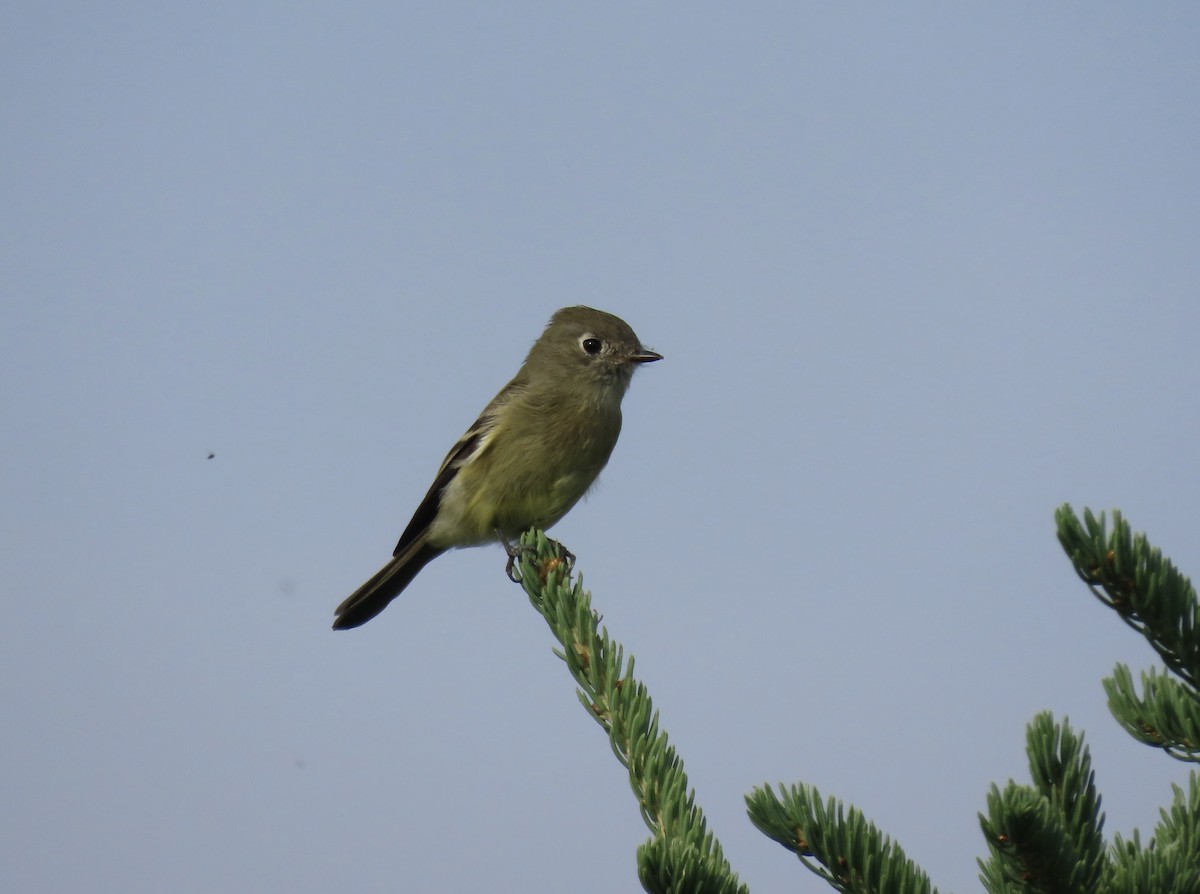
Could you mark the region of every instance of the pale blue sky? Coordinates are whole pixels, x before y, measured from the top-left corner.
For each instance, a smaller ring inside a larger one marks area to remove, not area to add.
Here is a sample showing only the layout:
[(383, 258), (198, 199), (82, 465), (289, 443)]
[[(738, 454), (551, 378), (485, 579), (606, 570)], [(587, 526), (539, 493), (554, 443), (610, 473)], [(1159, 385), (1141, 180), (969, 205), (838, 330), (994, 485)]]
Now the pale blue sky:
[(746, 820), (741, 797), (759, 783), (806, 781), (863, 809), (948, 891), (979, 891), (974, 860), (986, 850), (976, 820), (990, 782), (1025, 777), (1023, 727), (1042, 708), (1069, 715), (1090, 741), (1110, 831), (1150, 830), (1185, 768), (1129, 740), (1108, 716), (1099, 679), (1118, 661), (1149, 666), (1153, 653), (1088, 596), (1056, 545), (1051, 514), (1060, 503), (1120, 508), (1186, 571), (1200, 568), (1195, 526), (1200, 254), (1200, 8), (1193, 4), (350, 4), (12, 4), (0, 16), (2, 394), (0, 562), (9, 615), (0, 636), (1, 890), (26, 892), (633, 891), (635, 847), (648, 836), (609, 744), (579, 706), (544, 626), (505, 575), (499, 548), (444, 556), (378, 619), (358, 631), (331, 633), (332, 608), (387, 558), (445, 451), (510, 375), (554, 308), (582, 302), (622, 315), (666, 360), (640, 372), (626, 400), (626, 429), (599, 489), (554, 530), (575, 553), (610, 633), (632, 651), (729, 860), (755, 892), (828, 890)]

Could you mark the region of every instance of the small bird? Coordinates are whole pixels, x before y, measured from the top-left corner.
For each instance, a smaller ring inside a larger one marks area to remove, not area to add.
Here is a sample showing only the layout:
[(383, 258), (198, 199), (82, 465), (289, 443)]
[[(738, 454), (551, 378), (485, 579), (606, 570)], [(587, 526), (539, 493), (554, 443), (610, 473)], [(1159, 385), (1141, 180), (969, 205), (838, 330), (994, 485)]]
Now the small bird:
[(446, 456), (430, 488), (400, 538), (391, 560), (336, 608), (334, 630), (358, 627), (376, 616), (401, 593), (425, 565), (449, 549), (501, 542), (512, 557), (519, 534), (530, 527), (548, 528), (562, 518), (590, 489), (610, 457), (622, 427), (621, 402), (637, 366), (663, 357), (643, 347), (630, 325), (612, 314), (580, 305), (557, 310), (531, 349), (518, 373), (494, 398)]

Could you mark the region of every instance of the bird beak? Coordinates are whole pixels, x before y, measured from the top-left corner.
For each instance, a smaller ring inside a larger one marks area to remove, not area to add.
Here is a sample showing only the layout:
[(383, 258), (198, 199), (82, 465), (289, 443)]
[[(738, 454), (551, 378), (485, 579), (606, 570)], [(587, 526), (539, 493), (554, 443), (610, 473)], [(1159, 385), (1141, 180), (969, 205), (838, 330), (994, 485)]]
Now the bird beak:
[(628, 357), (629, 362), (639, 364), (657, 361), (663, 359), (662, 355), (655, 352), (644, 349), (640, 349)]

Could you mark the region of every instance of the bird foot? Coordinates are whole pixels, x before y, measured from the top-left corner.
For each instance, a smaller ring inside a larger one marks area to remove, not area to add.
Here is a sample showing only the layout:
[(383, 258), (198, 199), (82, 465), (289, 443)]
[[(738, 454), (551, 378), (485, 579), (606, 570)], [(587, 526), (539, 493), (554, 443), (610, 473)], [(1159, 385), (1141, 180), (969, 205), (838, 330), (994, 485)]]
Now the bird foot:
[[(522, 556), (535, 551), (534, 547), (510, 541), (497, 529), (495, 533), (503, 546), (508, 557), (506, 563), (505, 572), (509, 579), (515, 583), (521, 583), (522, 579), (517, 571), (516, 564), (518, 559)], [(577, 557), (558, 541), (550, 541), (556, 546), (562, 557), (562, 561), (566, 562), (569, 568), (573, 566)]]

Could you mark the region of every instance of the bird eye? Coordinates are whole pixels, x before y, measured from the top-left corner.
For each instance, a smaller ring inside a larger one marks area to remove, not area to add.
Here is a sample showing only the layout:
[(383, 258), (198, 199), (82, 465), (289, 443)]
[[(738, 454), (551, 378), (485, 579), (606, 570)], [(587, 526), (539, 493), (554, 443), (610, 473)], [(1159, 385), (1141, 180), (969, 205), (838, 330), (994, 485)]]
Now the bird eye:
[(596, 337), (586, 336), (580, 340), (580, 345), (585, 352), (590, 355), (596, 355), (600, 353), (603, 345), (602, 341)]

